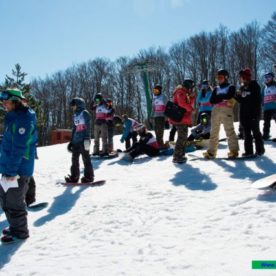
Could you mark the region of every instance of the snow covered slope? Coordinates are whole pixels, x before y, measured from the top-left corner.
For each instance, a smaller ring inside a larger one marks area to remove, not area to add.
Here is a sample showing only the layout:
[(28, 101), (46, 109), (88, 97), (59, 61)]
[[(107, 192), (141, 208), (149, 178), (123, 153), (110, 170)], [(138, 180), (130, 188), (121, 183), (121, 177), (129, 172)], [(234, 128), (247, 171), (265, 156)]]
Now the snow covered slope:
[[(190, 161), (193, 157), (188, 155), (188, 164), (173, 165), (171, 155), (152, 159), (143, 155), (131, 165), (117, 159), (93, 161), (96, 179), (107, 179), (107, 184), (99, 187), (65, 187), (55, 184), (60, 179), (70, 172), (71, 156), (66, 149), (66, 144), (51, 146), (38, 149), (39, 160), (36, 162), (35, 177), (37, 184), (37, 201), (49, 201), (49, 207), (38, 212), (30, 212), (28, 217), (31, 237), (25, 242), (11, 245), (0, 246), (0, 275), (97, 275), (104, 276), (131, 275), (205, 275), (274, 275), (269, 271), (251, 270), (251, 260), (275, 260), (276, 252), (276, 192), (264, 192), (250, 187), (253, 181), (276, 172), (276, 143), (266, 142), (266, 154), (260, 159), (248, 161), (232, 161), (220, 160), (210, 161), (200, 160)], [(218, 156), (227, 156), (227, 142), (221, 142), (219, 148)], [(0, 229), (7, 225), (4, 214), (0, 211)], [(123, 148), (119, 141), (119, 137), (115, 137), (115, 146)], [(276, 128), (273, 122), (272, 135), (276, 138)], [(202, 150), (192, 153), (201, 157)], [(240, 140), (241, 152), (244, 150)]]

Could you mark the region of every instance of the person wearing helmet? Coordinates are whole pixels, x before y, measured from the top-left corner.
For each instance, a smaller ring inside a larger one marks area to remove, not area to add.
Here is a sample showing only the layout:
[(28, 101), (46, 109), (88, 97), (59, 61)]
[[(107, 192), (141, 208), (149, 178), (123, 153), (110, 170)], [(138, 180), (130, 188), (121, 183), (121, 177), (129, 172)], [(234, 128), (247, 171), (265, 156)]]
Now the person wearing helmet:
[(35, 112), (23, 102), (25, 99), (22, 93), (19, 89), (13, 88), (0, 93), (0, 99), (3, 103), (3, 106), (7, 112), (5, 116), (4, 125), (4, 131), (2, 141), (0, 157), (0, 172), (2, 176), (0, 184), (0, 202), (10, 227), (3, 230), (3, 235), (1, 238), (1, 243), (8, 243), (13, 242), (19, 239), (25, 239), (29, 237), (26, 206), (25, 198), (29, 182), (34, 170), (34, 164), (37, 140), (36, 117)]
[(238, 141), (234, 128), (234, 115), (233, 108), (235, 101), (234, 97), (235, 95), (235, 86), (230, 84), (228, 80), (229, 74), (227, 70), (223, 69), (217, 71), (217, 81), (218, 85), (213, 89), (212, 95), (210, 99), (210, 103), (214, 105), (211, 116), (211, 128), (210, 139), (208, 149), (203, 155), (207, 159), (212, 159), (216, 157), (218, 145), (220, 126), (223, 123), (225, 131), (227, 137), (229, 150), (228, 158), (234, 158), (238, 157), (239, 152), (239, 148)]
[(265, 151), (262, 136), (260, 130), (259, 125), (261, 114), (261, 105), (262, 101), (261, 96), (261, 90), (259, 85), (256, 80), (251, 80), (251, 72), (250, 68), (245, 68), (239, 72), (240, 84), (240, 88), (237, 92), (235, 99), (240, 103), (239, 108), (240, 118), (240, 122), (242, 126), (244, 135), (244, 151), (245, 151), (242, 155), (246, 157), (254, 156), (253, 141), (253, 137), (254, 139), (256, 154), (263, 155)]
[(132, 162), (134, 159), (140, 155), (145, 154), (151, 157), (157, 156), (159, 153), (159, 144), (158, 144), (156, 139), (153, 135), (152, 133), (148, 132), (144, 124), (140, 124), (136, 126), (135, 131), (137, 132), (140, 137), (139, 141), (133, 144), (133, 146), (128, 149), (123, 157), (124, 160)]
[(182, 85), (177, 86), (173, 93), (173, 103), (186, 110), (181, 120), (182, 121), (177, 122), (170, 119), (171, 124), (175, 125), (178, 135), (174, 151), (173, 158), (173, 163), (185, 163), (187, 159), (185, 156), (185, 147), (187, 139), (188, 131), (188, 126), (192, 126), (192, 113), (194, 110), (195, 99), (194, 88), (195, 85), (193, 80), (189, 79), (185, 79)]
[(113, 102), (112, 99), (108, 98), (105, 102), (106, 102), (106, 106), (108, 111), (107, 114), (106, 120), (107, 124), (107, 139), (108, 149), (108, 153), (112, 153), (114, 149), (113, 148), (113, 144), (114, 126), (114, 118), (115, 110), (113, 106)]
[[(93, 155), (99, 155), (103, 156), (108, 155), (108, 150), (107, 137), (108, 133), (107, 124), (107, 117), (108, 111), (106, 103), (103, 98), (102, 94), (98, 93), (94, 98), (94, 101), (92, 105), (92, 110), (95, 110), (95, 114), (94, 135), (94, 144)], [(102, 150), (100, 153), (100, 137), (102, 140)]]
[(80, 173), (80, 169), (79, 158), (81, 154), (83, 160), (84, 166), (84, 175), (81, 179), (81, 183), (88, 183), (94, 181), (94, 173), (92, 164), (90, 158), (89, 149), (90, 151), (91, 131), (91, 116), (89, 112), (85, 108), (85, 103), (83, 99), (76, 97), (71, 100), (70, 105), (74, 113), (73, 118), (73, 124), (71, 141), (68, 145), (68, 151), (72, 153), (72, 164), (70, 170), (72, 174), (65, 177), (65, 181), (69, 183), (76, 183), (79, 181)]
[(199, 124), (193, 128), (192, 128), (190, 136), (188, 137), (188, 141), (201, 140), (206, 140), (210, 138), (210, 133), (211, 127), (209, 114), (207, 113), (201, 113), (199, 119)]
[(271, 119), (274, 119), (275, 123), (276, 121), (276, 84), (275, 79), (274, 81), (275, 76), (273, 72), (268, 73), (264, 75), (265, 82), (265, 86), (262, 92), (263, 104), (264, 116), (263, 135), (263, 139), (267, 141), (270, 137), (270, 133)]
[(157, 141), (161, 149), (162, 148), (166, 148), (163, 138), (165, 126), (165, 117), (164, 112), (166, 107), (167, 101), (167, 97), (163, 94), (162, 93), (162, 86), (158, 84), (154, 86), (153, 92), (152, 109), (152, 115), (154, 119), (154, 128)]
[(198, 125), (200, 122), (200, 115), (203, 113), (207, 113), (210, 117), (213, 106), (210, 102), (210, 100), (212, 93), (212, 91), (210, 86), (208, 80), (203, 80), (200, 87), (200, 90), (197, 96), (196, 103), (199, 108), (199, 112), (197, 122)]

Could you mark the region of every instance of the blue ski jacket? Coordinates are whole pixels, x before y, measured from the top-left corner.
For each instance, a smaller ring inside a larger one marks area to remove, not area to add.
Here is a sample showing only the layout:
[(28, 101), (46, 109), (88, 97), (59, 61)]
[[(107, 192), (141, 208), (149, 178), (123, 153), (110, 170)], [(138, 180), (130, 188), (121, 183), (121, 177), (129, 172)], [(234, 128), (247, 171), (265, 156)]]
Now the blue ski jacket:
[(36, 148), (37, 139), (36, 118), (35, 112), (31, 108), (27, 107), (22, 107), (12, 111), (8, 112), (5, 117), (4, 124), (4, 128), (3, 137), (1, 145), (0, 164), (0, 173), (7, 176), (32, 176), (34, 169), (34, 163)]

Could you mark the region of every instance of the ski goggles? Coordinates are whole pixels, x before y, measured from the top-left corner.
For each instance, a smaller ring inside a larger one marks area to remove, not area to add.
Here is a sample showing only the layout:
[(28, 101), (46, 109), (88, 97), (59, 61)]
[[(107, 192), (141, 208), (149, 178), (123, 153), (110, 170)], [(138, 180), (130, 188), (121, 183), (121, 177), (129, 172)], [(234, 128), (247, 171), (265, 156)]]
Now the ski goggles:
[[(9, 100), (11, 100), (14, 96), (9, 93), (5, 91), (4, 91), (0, 93), (0, 101)], [(19, 98), (17, 97), (16, 97), (17, 99)]]
[(266, 75), (264, 76), (265, 80), (269, 80), (269, 81), (273, 79), (273, 76), (271, 75)]

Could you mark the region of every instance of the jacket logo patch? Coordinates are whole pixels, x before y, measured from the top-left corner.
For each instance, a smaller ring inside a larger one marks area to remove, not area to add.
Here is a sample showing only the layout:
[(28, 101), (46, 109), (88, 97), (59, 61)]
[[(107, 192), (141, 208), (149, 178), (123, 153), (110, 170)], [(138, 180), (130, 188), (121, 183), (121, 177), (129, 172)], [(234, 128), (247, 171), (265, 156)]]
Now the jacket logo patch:
[(26, 131), (25, 128), (19, 128), (19, 134), (23, 135)]

